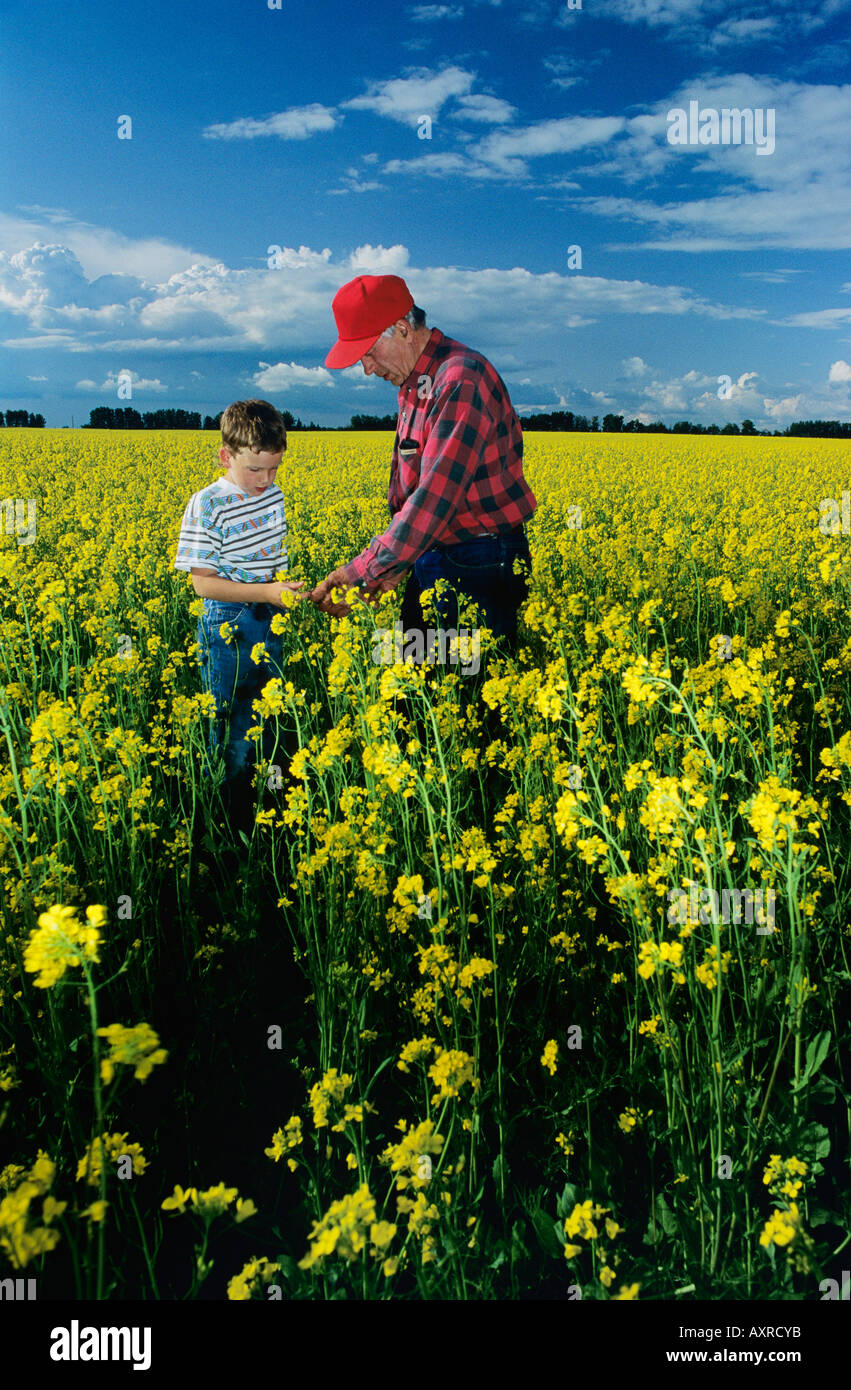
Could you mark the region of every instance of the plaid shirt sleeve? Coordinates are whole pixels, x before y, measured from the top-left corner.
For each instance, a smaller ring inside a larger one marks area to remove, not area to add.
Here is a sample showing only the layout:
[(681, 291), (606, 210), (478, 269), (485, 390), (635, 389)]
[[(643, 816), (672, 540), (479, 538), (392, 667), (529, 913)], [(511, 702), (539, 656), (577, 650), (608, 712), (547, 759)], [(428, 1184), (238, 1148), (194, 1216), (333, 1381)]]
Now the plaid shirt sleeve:
[(454, 517), (463, 508), (467, 490), (483, 460), (483, 453), (494, 422), (487, 409), (475, 378), (461, 377), (435, 389), (424, 425), (418, 486), (408, 497), (383, 534), (374, 539), (370, 546), (344, 568), (347, 585), (372, 586), (399, 575), (411, 567), (416, 559), (445, 535)]

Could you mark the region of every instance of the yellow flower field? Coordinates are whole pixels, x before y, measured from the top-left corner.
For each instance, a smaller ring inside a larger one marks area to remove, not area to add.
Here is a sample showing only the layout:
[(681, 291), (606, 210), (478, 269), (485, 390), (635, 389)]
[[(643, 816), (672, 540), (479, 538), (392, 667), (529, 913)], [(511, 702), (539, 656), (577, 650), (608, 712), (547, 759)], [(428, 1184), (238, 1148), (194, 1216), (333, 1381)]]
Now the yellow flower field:
[[(398, 620), (401, 589), (334, 621), (304, 602), (283, 613), (284, 660), (258, 701), (256, 735), (271, 729), (277, 751), (258, 768), (254, 833), (236, 836), (203, 759), (209, 704), (197, 677), (194, 590), (171, 565), (186, 500), (218, 474), (215, 433), (16, 430), (1, 432), (0, 631), (0, 1113), (8, 1155), (0, 1172), (0, 1272), (38, 1274), (39, 1297), (178, 1298), (357, 1298), (814, 1299), (836, 1279), (851, 1219), (840, 1177), (847, 1167), (851, 753), (851, 537), (841, 530), (849, 446), (841, 441), (696, 436), (526, 435), (524, 469), (540, 504), (529, 529), (534, 571), (516, 662), (491, 649), (475, 683), (453, 666), (376, 663), (375, 631)], [(294, 433), (277, 476), (287, 505), (289, 576), (315, 583), (385, 528), (389, 434)], [(34, 536), (15, 531), (15, 501), (36, 501)]]

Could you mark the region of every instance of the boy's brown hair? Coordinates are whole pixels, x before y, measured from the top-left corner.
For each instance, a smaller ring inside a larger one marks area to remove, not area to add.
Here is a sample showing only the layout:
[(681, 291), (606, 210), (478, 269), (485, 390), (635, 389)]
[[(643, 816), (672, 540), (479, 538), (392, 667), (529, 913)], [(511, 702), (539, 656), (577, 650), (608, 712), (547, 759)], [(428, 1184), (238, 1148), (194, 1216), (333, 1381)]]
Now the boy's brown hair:
[(223, 445), (233, 454), (238, 454), (243, 448), (255, 453), (277, 453), (286, 449), (286, 430), (282, 416), (272, 404), (265, 400), (253, 399), (234, 402), (226, 408), (222, 414), (220, 425)]

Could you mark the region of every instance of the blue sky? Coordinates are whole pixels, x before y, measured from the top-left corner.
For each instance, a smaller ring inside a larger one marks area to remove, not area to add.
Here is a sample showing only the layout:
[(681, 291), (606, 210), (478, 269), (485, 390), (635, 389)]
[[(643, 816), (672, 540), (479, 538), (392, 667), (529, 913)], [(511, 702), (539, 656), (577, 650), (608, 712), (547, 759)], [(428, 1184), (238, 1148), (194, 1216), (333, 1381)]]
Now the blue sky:
[[(344, 424), (354, 412), (393, 413), (397, 394), (387, 382), (322, 365), (335, 336), (330, 304), (337, 289), (358, 273), (400, 273), (435, 327), (485, 353), (501, 373), (519, 412), (570, 408), (585, 414), (722, 423), (751, 417), (760, 428), (783, 429), (793, 418), (851, 418), (851, 0), (784, 0), (738, 5), (714, 0), (465, 0), (444, 4), (301, 4), (263, 0), (155, 0), (46, 6), (0, 0), (0, 108), (5, 150), (0, 177), (0, 407), (41, 410), (50, 425), (81, 424), (93, 405), (178, 406), (213, 414), (233, 399), (256, 394), (323, 424)], [(712, 143), (711, 114), (727, 107), (775, 122), (773, 141)], [(674, 145), (668, 113), (697, 101), (707, 143)], [(132, 401), (117, 399), (119, 373), (132, 380)], [(131, 139), (117, 138), (122, 116), (131, 117)]]

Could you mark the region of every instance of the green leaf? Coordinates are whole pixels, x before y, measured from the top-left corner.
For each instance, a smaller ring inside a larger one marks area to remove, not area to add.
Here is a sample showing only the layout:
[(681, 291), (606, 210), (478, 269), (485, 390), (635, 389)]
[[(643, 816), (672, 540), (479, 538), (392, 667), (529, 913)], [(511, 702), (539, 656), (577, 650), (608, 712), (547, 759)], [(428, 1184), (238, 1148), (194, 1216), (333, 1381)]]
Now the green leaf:
[(832, 1213), (821, 1207), (816, 1206), (809, 1209), (808, 1223), (810, 1227), (814, 1227), (830, 1223), (840, 1224), (840, 1218), (836, 1213)]
[(557, 1202), (557, 1215), (563, 1220), (568, 1216), (573, 1209), (576, 1203), (576, 1186), (567, 1182)]
[(675, 1214), (669, 1206), (663, 1192), (656, 1195), (655, 1206), (656, 1218), (666, 1235), (673, 1236), (679, 1232), (679, 1222)]
[(538, 1206), (529, 1213), (531, 1223), (541, 1248), (547, 1255), (557, 1257), (562, 1256), (562, 1247), (555, 1233), (552, 1218), (542, 1207)]
[(815, 1036), (810, 1042), (807, 1048), (805, 1069), (797, 1087), (792, 1090), (799, 1090), (803, 1088), (821, 1067), (828, 1054), (832, 1035), (830, 1031), (823, 1031)]
[(826, 1127), (815, 1122), (811, 1122), (796, 1135), (791, 1136), (794, 1152), (811, 1162), (827, 1157), (830, 1152), (831, 1143), (830, 1134)]

